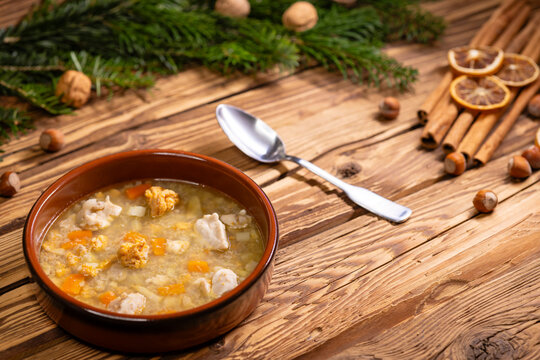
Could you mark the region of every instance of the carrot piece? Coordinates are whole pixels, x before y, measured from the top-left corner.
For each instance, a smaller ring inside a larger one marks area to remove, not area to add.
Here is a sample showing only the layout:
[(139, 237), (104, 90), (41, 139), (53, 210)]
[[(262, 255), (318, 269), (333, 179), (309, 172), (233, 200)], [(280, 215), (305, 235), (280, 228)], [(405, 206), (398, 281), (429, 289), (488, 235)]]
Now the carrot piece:
[(80, 274), (70, 274), (64, 281), (61, 286), (61, 289), (67, 293), (71, 295), (77, 295), (80, 293), (82, 286), (83, 281), (84, 283), (84, 275)]
[(153, 251), (154, 255), (160, 256), (165, 255), (167, 243), (165, 238), (153, 238), (151, 241)]
[(90, 239), (92, 236), (92, 231), (86, 230), (74, 230), (76, 231), (72, 231), (67, 235), (68, 239), (72, 241), (75, 240)]
[(157, 288), (158, 292), (161, 296), (176, 295), (181, 294), (185, 292), (185, 289), (183, 283), (177, 283), (179, 284), (174, 284), (161, 287)]
[(80, 244), (84, 246), (87, 244), (88, 240), (86, 239), (77, 239), (75, 240), (66, 242), (62, 244), (61, 243), (61, 248), (67, 250), (73, 249), (75, 246)]
[(209, 267), (207, 262), (199, 260), (193, 260), (188, 262), (188, 270), (192, 272), (207, 272), (209, 271)]
[(151, 184), (141, 184), (126, 189), (125, 192), (127, 197), (132, 200), (137, 198), (141, 196), (145, 193), (145, 191), (151, 187)]
[(105, 305), (108, 306), (110, 302), (117, 298), (117, 297), (112, 291), (108, 291), (103, 293), (99, 296), (99, 301)]

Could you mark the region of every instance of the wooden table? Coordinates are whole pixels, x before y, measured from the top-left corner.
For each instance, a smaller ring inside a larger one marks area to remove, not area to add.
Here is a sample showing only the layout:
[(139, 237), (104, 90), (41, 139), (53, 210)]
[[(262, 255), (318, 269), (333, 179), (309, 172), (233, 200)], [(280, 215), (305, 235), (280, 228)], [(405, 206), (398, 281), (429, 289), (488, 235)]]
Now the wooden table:
[[(36, 123), (37, 129), (3, 146), (4, 156), (0, 171), (15, 170), (21, 175), (23, 189), (13, 199), (0, 199), (0, 359), (27, 357), (50, 359), (117, 358), (124, 355), (105, 352), (76, 340), (53, 323), (38, 306), (21, 247), (22, 230), (27, 213), (44, 188), (70, 169), (101, 156), (126, 150), (146, 148), (180, 149), (213, 156), (240, 168), (261, 185), (274, 204), (279, 219), (281, 235), (273, 279), (263, 302), (239, 327), (204, 347), (166, 357), (175, 358), (299, 358), (312, 359), (345, 358), (387, 359), (540, 358), (540, 170), (524, 181), (512, 181), (506, 174), (507, 159), (530, 145), (539, 122), (522, 116), (489, 164), (454, 178), (444, 174), (441, 151), (425, 151), (418, 146), (421, 130), (414, 112), (442, 77), (446, 49), (467, 43), (499, 1), (447, 0), (424, 5), (452, 22), (442, 40), (434, 46), (398, 44), (386, 49), (389, 54), (420, 70), (419, 80), (411, 92), (397, 95), (403, 108), (397, 120), (387, 121), (377, 119), (377, 102), (390, 93), (357, 86), (319, 68), (306, 69), (292, 75), (278, 74), (256, 78), (240, 77), (224, 78), (203, 69), (194, 69), (160, 80), (152, 91), (128, 92), (109, 101), (95, 99), (72, 116), (42, 119)], [(353, 205), (342, 193), (329, 184), (293, 164), (266, 165), (253, 162), (232, 146), (217, 124), (213, 111), (220, 102), (240, 106), (265, 120), (281, 134), (290, 153), (309, 160), (350, 183), (363, 186), (413, 209), (412, 219), (401, 225), (390, 224)], [(60, 153), (44, 154), (37, 145), (41, 128), (55, 127), (65, 132), (67, 145)], [(475, 192), (486, 187), (496, 191), (501, 202), (493, 214), (479, 215), (471, 205)], [(18, 10), (1, 12), (5, 23), (13, 20)], [(7, 9), (5, 0), (0, 9)]]

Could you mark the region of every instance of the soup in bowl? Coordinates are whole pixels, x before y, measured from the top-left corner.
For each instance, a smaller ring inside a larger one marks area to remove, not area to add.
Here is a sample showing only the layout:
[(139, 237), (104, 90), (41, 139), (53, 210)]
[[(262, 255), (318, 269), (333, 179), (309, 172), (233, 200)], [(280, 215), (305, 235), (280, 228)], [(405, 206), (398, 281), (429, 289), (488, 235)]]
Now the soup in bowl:
[(30, 270), (39, 287), (38, 300), (50, 317), (70, 333), (93, 344), (111, 349), (129, 352), (160, 352), (182, 349), (205, 342), (230, 330), (251, 313), (265, 293), (271, 276), (278, 235), (277, 220), (270, 202), (262, 190), (247, 176), (228, 164), (202, 155), (170, 150), (141, 150), (116, 154), (93, 161), (73, 170), (58, 180), (41, 195), (29, 214), (23, 236), (23, 247)]

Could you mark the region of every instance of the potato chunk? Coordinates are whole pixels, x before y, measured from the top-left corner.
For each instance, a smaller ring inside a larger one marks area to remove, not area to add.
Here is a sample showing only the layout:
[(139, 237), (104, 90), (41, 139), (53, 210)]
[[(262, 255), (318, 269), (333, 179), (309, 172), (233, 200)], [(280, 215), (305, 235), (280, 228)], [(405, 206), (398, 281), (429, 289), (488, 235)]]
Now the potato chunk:
[(152, 217), (160, 216), (164, 214), (169, 211), (173, 210), (175, 205), (179, 202), (179, 197), (174, 191), (157, 186), (153, 186), (144, 192), (145, 197), (150, 208), (150, 212)]
[(117, 253), (119, 259), (122, 265), (126, 267), (135, 269), (144, 267), (148, 261), (149, 247), (144, 236), (138, 233), (130, 232), (124, 238), (125, 241), (122, 243)]
[(99, 201), (94, 198), (86, 200), (82, 205), (81, 209), (77, 214), (77, 225), (81, 228), (87, 230), (95, 231), (109, 226), (115, 217), (119, 216), (122, 210), (122, 207), (116, 205), (111, 202), (108, 195), (104, 201)]

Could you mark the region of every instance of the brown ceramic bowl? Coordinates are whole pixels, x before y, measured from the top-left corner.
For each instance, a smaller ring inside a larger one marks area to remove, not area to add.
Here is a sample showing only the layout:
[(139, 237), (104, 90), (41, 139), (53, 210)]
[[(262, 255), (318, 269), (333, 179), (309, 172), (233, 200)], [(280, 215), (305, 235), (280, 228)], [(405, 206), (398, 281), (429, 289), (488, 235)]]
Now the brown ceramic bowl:
[[(278, 228), (276, 216), (270, 201), (254, 181), (237, 169), (223, 162), (203, 155), (171, 150), (140, 150), (120, 153), (98, 159), (72, 170), (52, 184), (38, 199), (29, 213), (23, 233), (23, 247), (27, 263), (36, 282), (39, 286), (38, 300), (45, 311), (57, 324), (78, 338), (101, 347), (126, 352), (163, 352), (188, 348), (208, 341), (231, 330), (252, 312), (266, 291), (271, 277), (278, 238)], [(123, 315), (96, 308), (81, 302), (64, 293), (46, 276), (38, 261), (41, 242), (49, 227), (64, 210), (78, 200), (104, 187), (122, 182), (149, 178), (174, 179), (200, 183), (222, 191), (238, 201), (255, 217), (267, 245), (262, 258), (252, 273), (234, 289), (223, 296), (202, 306), (178, 313), (159, 315)]]

